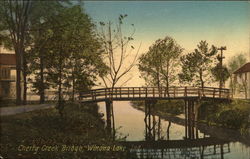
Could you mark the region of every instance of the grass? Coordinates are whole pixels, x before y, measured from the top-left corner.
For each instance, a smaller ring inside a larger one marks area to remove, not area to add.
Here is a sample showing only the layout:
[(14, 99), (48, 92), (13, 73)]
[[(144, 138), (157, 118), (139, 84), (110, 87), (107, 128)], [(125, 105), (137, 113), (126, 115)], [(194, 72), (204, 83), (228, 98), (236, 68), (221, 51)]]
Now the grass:
[[(89, 105), (67, 104), (64, 110), (64, 118), (60, 117), (56, 109), (41, 110), (10, 116), (1, 117), (1, 150), (0, 154), (5, 158), (12, 159), (60, 159), (66, 158), (64, 159), (93, 158), (105, 158), (104, 156), (108, 156), (107, 158), (112, 158), (117, 155), (122, 156), (118, 153), (114, 153), (109, 151), (97, 152), (87, 151), (88, 146), (103, 145), (109, 145), (113, 143), (107, 135), (104, 126), (104, 122), (99, 115), (97, 105)], [(63, 145), (68, 146), (69, 150), (65, 151), (62, 150)], [(82, 146), (82, 150), (80, 152), (80, 146)], [(38, 146), (38, 151), (35, 150)]]
[(249, 112), (250, 114), (250, 100), (240, 99), (242, 100), (237, 99), (235, 100), (234, 100), (232, 104), (234, 107), (243, 111)]

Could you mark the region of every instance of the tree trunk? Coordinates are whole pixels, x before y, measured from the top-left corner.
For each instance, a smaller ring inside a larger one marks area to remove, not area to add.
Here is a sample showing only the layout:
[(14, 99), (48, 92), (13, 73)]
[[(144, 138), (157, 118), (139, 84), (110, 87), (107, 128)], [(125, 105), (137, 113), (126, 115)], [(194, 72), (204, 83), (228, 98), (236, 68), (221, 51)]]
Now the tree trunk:
[(63, 117), (63, 113), (62, 112), (63, 108), (62, 97), (62, 61), (61, 52), (60, 50), (60, 55), (59, 59), (60, 57), (59, 62), (59, 81), (58, 86), (59, 84), (58, 91), (58, 109), (59, 113), (61, 116), (62, 117)]
[(43, 104), (45, 101), (45, 93), (44, 78), (44, 60), (42, 56), (41, 57), (41, 53), (39, 53), (40, 55), (39, 59), (40, 57), (40, 88), (39, 92), (40, 98), (40, 104)]
[(230, 74), (230, 80), (231, 94), (232, 99), (233, 97), (234, 92), (233, 85), (232, 74), (231, 76)]
[(170, 120), (167, 128), (167, 140), (171, 139), (170, 138), (170, 129), (171, 123)]
[[(166, 70), (167, 68), (166, 74), (167, 72), (166, 77), (166, 83), (168, 98), (170, 96), (169, 91), (169, 62), (167, 62), (167, 66)], [(170, 101), (170, 100), (169, 99), (169, 101)]]
[(21, 101), (22, 103), (21, 98), (21, 72), (22, 66), (21, 64), (22, 58), (20, 49), (16, 48), (15, 50), (16, 60), (16, 105), (20, 105), (22, 104)]
[[(115, 124), (114, 113), (113, 106), (113, 102), (112, 100), (112, 104), (110, 108), (111, 108), (111, 115), (112, 119), (112, 123), (113, 137), (113, 141), (115, 138), (115, 134), (116, 136), (115, 132), (116, 134), (115, 129)], [(113, 95), (113, 91), (115, 84), (113, 81), (112, 88), (112, 93)]]
[(205, 96), (204, 91), (204, 87), (203, 74), (202, 70), (201, 69), (199, 75), (200, 73), (200, 79), (202, 91), (202, 95)]
[(161, 138), (161, 117), (158, 116), (158, 140), (162, 139)]
[(61, 91), (62, 91), (61, 84), (62, 86), (61, 81), (61, 74), (59, 80), (58, 94), (58, 107), (59, 113), (62, 117), (62, 100)]
[(23, 91), (23, 105), (26, 105), (27, 103), (27, 61), (26, 56), (24, 50), (23, 53), (23, 73), (22, 71), (23, 75), (23, 79), (24, 83), (23, 82), (24, 86), (23, 84), (24, 89), (23, 87), (24, 90)]
[(72, 102), (74, 102), (75, 90), (75, 82), (74, 71), (72, 71)]
[(160, 97), (162, 93), (161, 91), (160, 84), (160, 75), (158, 74), (160, 74), (158, 70), (157, 72), (157, 85)]

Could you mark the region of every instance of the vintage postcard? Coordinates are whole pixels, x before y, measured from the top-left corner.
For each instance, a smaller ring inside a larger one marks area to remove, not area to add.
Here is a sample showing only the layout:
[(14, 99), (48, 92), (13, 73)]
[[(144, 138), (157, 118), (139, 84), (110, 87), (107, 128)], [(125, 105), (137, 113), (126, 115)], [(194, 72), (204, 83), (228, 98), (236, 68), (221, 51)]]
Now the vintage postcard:
[(0, 5), (0, 159), (250, 159), (250, 1), (114, 1), (48, 0), (1, 0)]

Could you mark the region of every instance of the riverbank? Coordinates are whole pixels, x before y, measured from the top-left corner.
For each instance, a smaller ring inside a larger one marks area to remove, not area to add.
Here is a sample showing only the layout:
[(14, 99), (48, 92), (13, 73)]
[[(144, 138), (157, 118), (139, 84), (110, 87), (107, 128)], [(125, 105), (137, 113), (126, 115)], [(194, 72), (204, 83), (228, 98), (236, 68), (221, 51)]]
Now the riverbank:
[(103, 120), (101, 119), (102, 115), (98, 113), (98, 106), (95, 104), (82, 105), (70, 103), (65, 106), (63, 119), (59, 114), (55, 108), (45, 109), (47, 110), (41, 110), (8, 116), (1, 116), (1, 146), (1, 150), (0, 154), (3, 158), (16, 159), (18, 158), (23, 159), (31, 159), (43, 158), (41, 159), (62, 158), (72, 159), (81, 158), (122, 158), (124, 151), (124, 147), (114, 147), (114, 142), (109, 137), (105, 130), (105, 125)]
[[(242, 132), (243, 133), (249, 129), (250, 125), (250, 100), (242, 100), (236, 99), (238, 100), (234, 100), (230, 103), (226, 102), (222, 102), (204, 101), (201, 104), (199, 108), (199, 113), (198, 118), (199, 122), (207, 123), (209, 125), (215, 125), (220, 127), (238, 130)], [(173, 116), (183, 114), (184, 110), (183, 112), (184, 101), (179, 100), (173, 100), (171, 101), (157, 101), (157, 102), (153, 108), (154, 112), (165, 113), (169, 116)], [(133, 107), (138, 108), (136, 109), (144, 110), (144, 105), (145, 105), (143, 101), (138, 101), (134, 102), (135, 101), (131, 102)]]
[[(245, 128), (244, 130), (239, 128), (239, 129), (228, 127), (219, 123), (212, 122), (207, 120), (199, 120), (197, 123), (198, 128), (202, 133), (225, 140), (234, 141), (239, 141), (244, 144), (250, 146), (250, 136), (249, 127)], [(152, 112), (152, 115), (155, 115), (160, 117), (160, 118), (173, 123), (180, 125), (185, 126), (185, 120), (183, 115), (180, 115), (181, 111), (178, 113), (174, 113), (167, 111), (170, 108), (166, 108), (169, 106), (174, 107), (174, 105), (178, 106), (175, 101), (173, 101), (169, 103), (157, 108), (157, 104), (155, 107)], [(228, 105), (221, 103), (220, 104), (211, 106), (209, 111), (216, 108), (221, 111), (218, 112), (225, 115), (224, 111), (225, 112), (238, 110), (238, 112), (245, 112), (247, 115), (249, 110), (248, 101), (235, 101)], [(136, 109), (138, 110), (145, 111), (145, 110), (143, 102), (132, 102), (132, 106)], [(245, 125), (249, 124), (247, 120), (245, 120), (240, 121), (235, 121), (238, 122), (243, 122), (242, 123), (238, 125)], [(210, 113), (210, 118), (204, 118), (207, 119), (211, 119), (213, 114), (214, 115), (219, 115), (215, 113), (214, 114)], [(248, 118), (245, 116), (238, 116), (234, 118)], [(224, 119), (226, 120), (224, 121), (225, 123), (231, 114), (228, 114), (228, 117)], [(203, 107), (209, 103), (203, 103)], [(223, 107), (227, 107), (223, 109), (222, 110)], [(161, 108), (166, 107), (163, 109)], [(237, 102), (238, 104), (235, 103)]]
[(208, 124), (209, 125), (215, 125), (220, 127), (232, 129), (240, 131), (243, 134), (248, 132), (250, 125), (250, 100), (236, 99), (232, 100), (232, 102), (228, 103), (223, 102), (219, 103), (211, 102), (202, 102), (199, 114), (199, 120)]

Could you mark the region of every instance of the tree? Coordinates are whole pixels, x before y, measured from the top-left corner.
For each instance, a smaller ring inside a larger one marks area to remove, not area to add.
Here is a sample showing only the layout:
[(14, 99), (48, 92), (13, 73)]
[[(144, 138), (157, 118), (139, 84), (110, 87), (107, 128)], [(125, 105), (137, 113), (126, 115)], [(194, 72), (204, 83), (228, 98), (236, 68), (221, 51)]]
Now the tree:
[(94, 32), (94, 26), (91, 21), (87, 14), (86, 15), (80, 5), (75, 5), (77, 6), (62, 8), (58, 14), (53, 17), (53, 22), (51, 22), (51, 27), (49, 28), (51, 36), (49, 39), (49, 43), (45, 46), (47, 53), (46, 69), (48, 76), (48, 81), (54, 89), (57, 89), (58, 99), (58, 109), (60, 114), (63, 115), (63, 106), (64, 96), (67, 92), (67, 96), (71, 91), (72, 95), (71, 98), (74, 98), (75, 90), (80, 92), (88, 89), (95, 84), (94, 82), (99, 72), (99, 67), (102, 65), (105, 69), (105, 66), (102, 61), (102, 53), (99, 42)]
[[(132, 55), (133, 51), (135, 48), (129, 43), (133, 40), (133, 36), (135, 32), (134, 26), (132, 23), (131, 25), (134, 29), (131, 34), (127, 35), (129, 36), (124, 35), (123, 28), (124, 18), (128, 16), (126, 14), (124, 15), (120, 15), (118, 19), (118, 24), (117, 22), (115, 29), (113, 26), (111, 22), (110, 21), (106, 23), (102, 22), (100, 22), (100, 31), (99, 35), (100, 41), (104, 50), (104, 61), (106, 64), (108, 69), (104, 69), (106, 70), (100, 72), (101, 78), (106, 88), (107, 87), (111, 87), (112, 92), (114, 90), (113, 89), (124, 76), (128, 74), (135, 65), (140, 46), (134, 55)], [(113, 124), (112, 122), (113, 132), (113, 138), (115, 135), (115, 128), (114, 117), (113, 106), (111, 103), (110, 108), (106, 106), (106, 110), (111, 113)], [(111, 129), (111, 120), (107, 120), (107, 126), (109, 132)], [(131, 80), (131, 77), (127, 78), (124, 82), (120, 84), (121, 86), (125, 84), (130, 80)], [(107, 119), (111, 116), (107, 115)], [(128, 59), (128, 58), (132, 58), (133, 59)]]
[(142, 75), (148, 84), (159, 87), (159, 89), (162, 85), (166, 86), (168, 95), (169, 95), (168, 90), (169, 86), (176, 80), (176, 71), (178, 64), (179, 58), (183, 50), (176, 42), (173, 38), (167, 36), (163, 39), (160, 39), (156, 40), (154, 44), (150, 46), (149, 50), (146, 54), (142, 54), (139, 59), (139, 69)]
[(211, 69), (212, 74), (215, 79), (215, 81), (222, 82), (222, 85), (225, 85), (226, 80), (230, 77), (230, 74), (227, 67), (226, 66), (222, 66), (222, 69), (220, 65), (221, 64), (217, 64), (216, 66)]
[(238, 54), (240, 55), (236, 55), (229, 59), (229, 61), (227, 65), (228, 65), (228, 69), (230, 76), (230, 82), (229, 86), (231, 90), (232, 93), (232, 97), (235, 93), (236, 87), (237, 87), (237, 83), (236, 78), (234, 79), (233, 73), (243, 65), (247, 62), (246, 57), (244, 54)]
[(0, 23), (1, 33), (2, 39), (8, 39), (8, 37), (10, 37), (11, 45), (14, 49), (16, 57), (16, 104), (19, 105), (21, 104), (21, 91), (22, 93), (21, 86), (21, 73), (26, 63), (24, 55), (25, 49), (25, 44), (27, 40), (27, 35), (28, 23), (33, 2), (30, 0), (24, 0), (18, 1), (6, 0), (0, 2)]
[(48, 78), (47, 75), (46, 64), (48, 60), (48, 53), (47, 55), (48, 50), (46, 46), (49, 44), (52, 36), (51, 32), (51, 28), (54, 27), (58, 28), (62, 27), (60, 23), (58, 26), (53, 25), (53, 17), (57, 15), (60, 10), (66, 6), (69, 7), (71, 6), (69, 2), (65, 1), (61, 2), (62, 1), (36, 1), (35, 5), (33, 6), (33, 10), (32, 15), (30, 18), (30, 23), (29, 34), (30, 36), (29, 49), (26, 51), (30, 58), (27, 62), (28, 66), (26, 67), (31, 70), (31, 73), (35, 75), (34, 79), (32, 81), (31, 77), (28, 82), (31, 82), (33, 85), (33, 91), (37, 92), (39, 94), (40, 98), (40, 103), (44, 103), (45, 101), (45, 90), (49, 88), (49, 85), (46, 79)]
[[(30, 57), (29, 53), (31, 53), (28, 48), (30, 48), (32, 44), (31, 35), (34, 30), (34, 25), (39, 21), (46, 19), (45, 17), (51, 16), (51, 13), (56, 13), (58, 6), (68, 7), (71, 4), (67, 1), (62, 1), (64, 2), (58, 0), (49, 2), (47, 1), (37, 1), (25, 0), (15, 1), (8, 0), (4, 1), (1, 1), (0, 15), (2, 18), (0, 23), (1, 36), (3, 40), (5, 45), (12, 49), (14, 48), (16, 56), (16, 68), (17, 72), (16, 89), (17, 104), (21, 104), (22, 99), (21, 98), (23, 92), (23, 105), (26, 104), (27, 88), (28, 83), (27, 78), (30, 72), (29, 67), (29, 61), (28, 61)], [(23, 76), (23, 91), (21, 89), (21, 72)]]
[[(113, 28), (113, 24), (109, 21), (108, 23), (100, 22), (100, 26), (101, 26), (99, 35), (104, 51), (105, 55), (104, 59), (109, 69), (105, 72), (101, 78), (105, 86), (108, 87), (114, 88), (121, 79), (122, 78), (135, 66), (135, 64), (139, 50), (139, 47), (138, 49), (134, 55), (132, 55), (133, 51), (135, 48), (129, 43), (133, 40), (133, 36), (135, 32), (135, 28), (133, 31), (129, 36), (124, 35), (122, 28), (124, 18), (128, 16), (126, 14), (124, 15), (120, 15), (118, 19), (118, 24), (116, 24), (116, 28)], [(125, 82), (120, 85), (123, 85), (131, 79), (132, 78), (128, 78)], [(133, 59), (128, 59), (128, 57), (132, 58)], [(131, 26), (134, 27), (133, 23)]]
[(194, 85), (203, 87), (202, 88), (202, 93), (204, 88), (204, 87), (209, 76), (212, 65), (214, 55), (218, 52), (217, 51), (216, 47), (212, 45), (210, 49), (208, 46), (208, 44), (206, 41), (202, 41), (197, 45), (197, 49), (193, 52), (183, 56), (181, 58), (182, 71), (179, 75), (180, 82), (184, 83), (188, 83), (192, 82)]
[(40, 103), (44, 103), (45, 99), (45, 90), (50, 88), (48, 72), (47, 66), (50, 56), (49, 57), (50, 48), (48, 44), (52, 43), (52, 39), (54, 38), (53, 30), (66, 28), (65, 27), (68, 25), (67, 22), (62, 21), (60, 22), (54, 17), (58, 17), (64, 10), (64, 9), (71, 8), (76, 5), (67, 0), (64, 1), (57, 0), (53, 1), (36, 1), (36, 5), (34, 7), (33, 16), (31, 16), (31, 27), (30, 31), (31, 37), (31, 50), (28, 50), (32, 53), (31, 55), (32, 57), (30, 62), (29, 60), (29, 64), (32, 69), (36, 79), (32, 81), (34, 87), (34, 91), (38, 93), (40, 97)]

